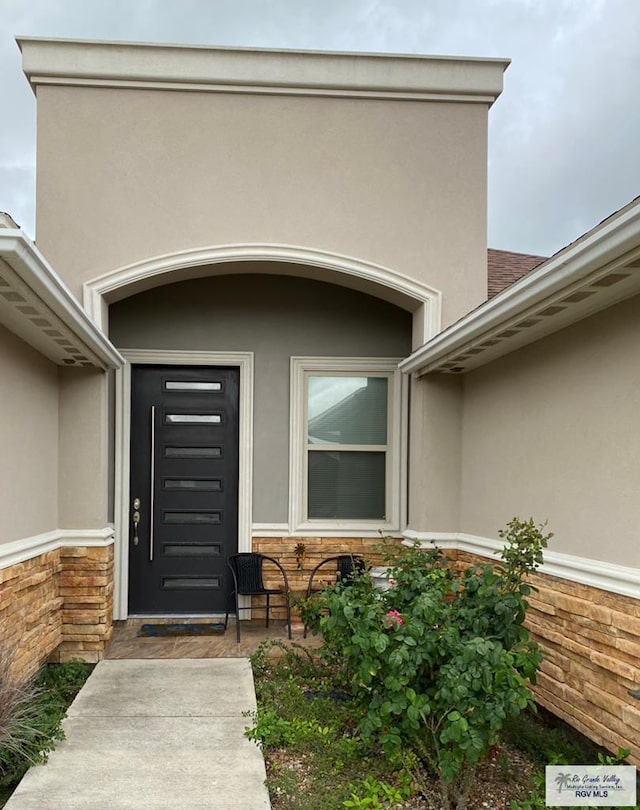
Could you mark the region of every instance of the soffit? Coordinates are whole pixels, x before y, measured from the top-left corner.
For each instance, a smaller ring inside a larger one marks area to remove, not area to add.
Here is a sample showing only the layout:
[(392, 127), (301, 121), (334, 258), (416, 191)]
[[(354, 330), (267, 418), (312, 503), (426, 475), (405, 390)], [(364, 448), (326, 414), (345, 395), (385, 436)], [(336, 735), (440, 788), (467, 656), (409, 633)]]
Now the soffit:
[(34, 90), (40, 84), (55, 84), (230, 92), (421, 100), (431, 99), (492, 104), (502, 91), (503, 74), (510, 60), (457, 57), (237, 48), (19, 37), (17, 41), (23, 55), (23, 69)]
[(640, 200), (635, 200), (579, 239), (540, 265), (523, 278), (469, 314), (421, 347), (399, 366), (404, 372), (429, 373), (463, 373), (479, 367), (630, 297), (640, 293)]
[(13, 228), (1, 228), (0, 233), (0, 323), (59, 366), (96, 367), (103, 369), (119, 367), (124, 362), (117, 350), (103, 333), (96, 327), (35, 247), (21, 231)]

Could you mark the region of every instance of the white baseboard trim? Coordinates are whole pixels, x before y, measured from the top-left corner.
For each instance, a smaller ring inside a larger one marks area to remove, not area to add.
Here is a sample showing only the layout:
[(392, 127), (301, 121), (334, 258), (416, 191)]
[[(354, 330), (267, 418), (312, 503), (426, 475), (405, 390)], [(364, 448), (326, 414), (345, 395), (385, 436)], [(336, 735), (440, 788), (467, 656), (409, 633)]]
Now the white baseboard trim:
[(58, 529), (45, 533), (2, 544), (0, 544), (0, 569), (4, 569), (63, 547), (106, 547), (114, 543), (114, 530), (111, 526), (100, 529)]
[[(613, 593), (640, 599), (640, 569), (546, 550), (544, 554), (544, 564), (538, 569), (541, 573), (593, 587)], [(500, 540), (464, 533), (419, 532), (407, 529), (403, 535), (407, 541), (418, 541), (425, 549), (434, 543), (442, 549), (450, 549), (463, 551), (483, 557), (495, 558), (504, 545)]]

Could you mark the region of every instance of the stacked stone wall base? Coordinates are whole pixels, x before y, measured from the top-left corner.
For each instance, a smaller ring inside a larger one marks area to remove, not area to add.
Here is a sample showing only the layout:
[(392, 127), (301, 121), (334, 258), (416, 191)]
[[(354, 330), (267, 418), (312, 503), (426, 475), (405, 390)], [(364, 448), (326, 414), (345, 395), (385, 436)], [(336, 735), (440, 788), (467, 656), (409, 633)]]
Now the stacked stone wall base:
[[(529, 599), (530, 605), (525, 623), (532, 639), (538, 642), (545, 655), (533, 692), (536, 701), (601, 746), (616, 754), (618, 747), (631, 751), (629, 761), (640, 767), (640, 702), (629, 693), (640, 688), (640, 600), (537, 572), (529, 581), (536, 589)], [(458, 551), (455, 556), (460, 566), (488, 560)]]
[(34, 558), (0, 570), (0, 625), (2, 633), (0, 654), (12, 658), (12, 674), (21, 679), (31, 677), (45, 661), (64, 662), (75, 658), (93, 663), (102, 659), (112, 631), (113, 585), (113, 546), (92, 548), (76, 547), (57, 549)]
[[(631, 695), (640, 689), (640, 600), (540, 573), (530, 578), (534, 588), (525, 625), (546, 655), (533, 691), (537, 702), (607, 749), (615, 753), (619, 747), (630, 750), (630, 762), (640, 766), (640, 701)], [(103, 657), (112, 633), (113, 591), (113, 546), (92, 548), (78, 547), (62, 548), (0, 570), (0, 623), (2, 634), (0, 654), (12, 658), (12, 672), (19, 677), (31, 677), (45, 660), (64, 662), (74, 658), (95, 663)], [(370, 565), (381, 565), (380, 538), (257, 538), (253, 542), (254, 550), (275, 558), (285, 567), (293, 596), (304, 596), (312, 569), (325, 557), (345, 553), (363, 556)], [(448, 553), (458, 569), (487, 559), (463, 552)], [(315, 582), (319, 588), (328, 586), (335, 578), (335, 569), (326, 568)], [(265, 569), (266, 585), (277, 587), (280, 582), (275, 569)], [(285, 618), (283, 607), (276, 616)]]
[(61, 566), (59, 551), (57, 550), (0, 570), (0, 626), (2, 630), (0, 654), (9, 661), (11, 674), (20, 679), (32, 676), (43, 662), (60, 644), (62, 636), (62, 618), (61, 611), (63, 600), (58, 592), (57, 581)]

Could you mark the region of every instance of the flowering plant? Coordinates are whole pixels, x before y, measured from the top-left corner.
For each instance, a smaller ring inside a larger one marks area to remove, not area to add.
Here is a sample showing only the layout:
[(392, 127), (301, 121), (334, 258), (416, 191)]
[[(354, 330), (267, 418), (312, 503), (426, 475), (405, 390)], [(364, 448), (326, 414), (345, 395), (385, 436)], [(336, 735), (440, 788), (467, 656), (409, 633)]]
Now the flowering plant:
[(466, 808), (477, 765), (488, 756), (505, 721), (531, 704), (530, 688), (542, 657), (538, 646), (530, 641), (524, 623), (531, 586), (524, 580), (539, 564), (550, 537), (543, 525), (514, 518), (500, 534), (506, 545), (501, 553), (502, 565), (480, 562), (457, 573), (439, 548), (425, 550), (389, 542), (382, 550), (393, 587), (377, 591), (370, 576), (360, 576), (325, 591), (311, 627), (320, 629), (324, 638), (321, 654), (343, 672), (364, 712), (359, 729), (364, 738), (376, 738), (389, 756), (408, 750), (439, 775), (442, 792), (442, 808)]
[(385, 615), (384, 620), (385, 627), (388, 629), (397, 628), (401, 627), (404, 622), (401, 613), (394, 609), (390, 609)]

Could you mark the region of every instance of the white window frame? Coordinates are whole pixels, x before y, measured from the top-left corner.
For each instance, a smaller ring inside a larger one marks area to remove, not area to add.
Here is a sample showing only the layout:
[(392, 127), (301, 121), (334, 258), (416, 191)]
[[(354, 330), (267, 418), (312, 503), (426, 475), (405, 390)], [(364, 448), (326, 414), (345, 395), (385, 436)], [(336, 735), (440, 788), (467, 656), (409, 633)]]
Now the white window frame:
[[(406, 520), (407, 400), (407, 378), (398, 369), (399, 358), (291, 357), (290, 390), (291, 394), (290, 415), (289, 508), (289, 531), (296, 534), (363, 535), (376, 535), (380, 532), (399, 532), (404, 528)], [(308, 519), (307, 514), (307, 470), (308, 462), (306, 378), (315, 375), (338, 376), (385, 376), (388, 380), (388, 421), (386, 478), (385, 482), (386, 514), (384, 520), (345, 519), (333, 520)]]

